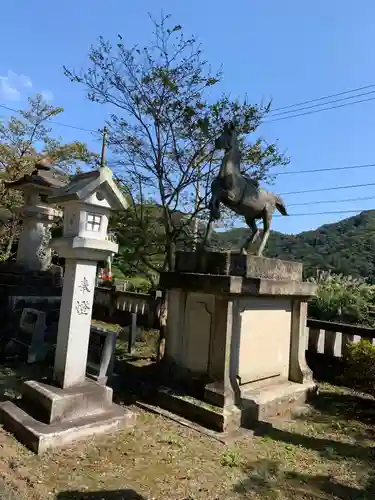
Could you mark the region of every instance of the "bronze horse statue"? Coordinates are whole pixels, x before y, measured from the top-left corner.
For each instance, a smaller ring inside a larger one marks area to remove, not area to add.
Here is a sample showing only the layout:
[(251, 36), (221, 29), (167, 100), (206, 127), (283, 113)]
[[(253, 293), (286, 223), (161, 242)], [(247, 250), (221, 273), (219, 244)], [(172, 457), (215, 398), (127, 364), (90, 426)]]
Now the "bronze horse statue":
[(243, 216), (247, 225), (251, 228), (252, 232), (242, 245), (241, 253), (246, 254), (249, 247), (259, 237), (259, 230), (255, 221), (262, 218), (263, 224), (263, 234), (257, 255), (261, 257), (269, 236), (272, 217), (276, 208), (284, 216), (288, 215), (286, 208), (280, 196), (259, 189), (257, 182), (242, 174), (240, 168), (241, 156), (238, 145), (235, 126), (233, 122), (225, 123), (222, 134), (215, 140), (215, 149), (225, 151), (218, 176), (213, 181), (211, 185), (211, 199), (209, 205), (210, 215), (203, 243), (204, 247), (208, 245), (211, 237), (213, 222), (220, 219), (220, 202), (237, 214)]

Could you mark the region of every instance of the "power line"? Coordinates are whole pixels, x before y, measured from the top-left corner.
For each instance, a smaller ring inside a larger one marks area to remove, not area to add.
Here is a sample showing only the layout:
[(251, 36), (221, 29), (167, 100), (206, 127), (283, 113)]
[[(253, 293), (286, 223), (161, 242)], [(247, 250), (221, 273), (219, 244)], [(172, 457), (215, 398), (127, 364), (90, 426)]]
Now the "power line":
[[(96, 134), (100, 133), (98, 132), (100, 131), (77, 126), (64, 123), (61, 122), (48, 119), (48, 122), (56, 125), (65, 127), (69, 128), (86, 132), (91, 132)], [(0, 108), (1, 108), (20, 114), (20, 111), (16, 109), (0, 104)]]
[(90, 129), (85, 128), (71, 125), (60, 122), (49, 120), (49, 122), (59, 126), (61, 126), (65, 127), (82, 131), (89, 132), (97, 134), (100, 134), (100, 131), (96, 130)]
[(11, 111), (19, 113), (20, 112), (16, 110), (7, 106), (3, 105), (0, 104), (0, 107), (5, 109)]
[(328, 171), (335, 171), (346, 170), (355, 169), (366, 168), (375, 167), (375, 164), (364, 164), (360, 165), (356, 165), (340, 167), (329, 167), (318, 169), (303, 170), (297, 171), (288, 171), (278, 172), (272, 175), (278, 176), (281, 175), (290, 175), (299, 174), (312, 173)]
[(364, 197), (350, 198), (335, 200), (320, 200), (309, 202), (297, 203), (287, 204), (288, 207), (303, 206), (307, 206), (319, 204), (324, 204), (353, 202), (369, 200), (375, 200), (375, 196), (370, 196), (368, 197)]
[(307, 190), (289, 192), (279, 193), (282, 195), (288, 195), (301, 194), (318, 192), (329, 191), (355, 188), (362, 187), (375, 186), (375, 183), (368, 183), (364, 184), (349, 185), (341, 186), (337, 186), (326, 188), (311, 189)]
[(273, 112), (269, 112), (272, 114), (272, 117), (282, 115), (290, 115), (290, 114), (315, 108), (328, 105), (329, 104), (333, 104), (339, 102), (348, 100), (368, 95), (373, 94), (375, 93), (375, 89), (371, 91), (362, 93), (354, 95), (348, 96), (342, 98), (324, 102), (325, 103), (316, 104), (300, 108), (294, 109), (290, 111), (285, 111), (273, 114)]
[[(359, 212), (367, 211), (370, 209), (357, 209), (355, 210), (348, 210), (332, 211), (322, 212), (302, 213), (296, 213), (288, 214), (288, 216), (310, 216), (321, 215), (342, 214), (356, 213)], [(275, 214), (275, 217), (284, 217), (280, 214)]]
[(375, 100), (375, 96), (370, 98), (364, 99), (339, 105), (329, 107), (316, 110), (308, 111), (302, 113), (294, 114), (273, 119), (263, 121), (262, 124), (265, 124), (278, 121), (285, 120), (290, 118), (294, 118), (311, 114), (319, 113), (321, 112), (330, 110), (349, 106), (361, 103)]
[[(338, 99), (298, 109), (290, 109), (293, 108), (297, 108), (306, 104), (314, 103), (325, 100), (330, 98), (344, 95), (375, 87), (375, 84), (369, 85), (317, 98), (277, 108), (270, 111), (271, 115), (279, 117), (264, 121), (261, 123), (268, 123), (298, 117), (330, 110), (370, 101), (375, 100), (375, 96), (370, 98), (338, 105), (315, 110), (310, 110), (313, 108), (335, 103), (343, 100), (352, 99), (362, 96), (375, 93), (375, 90)], [(56, 125), (81, 131), (99, 134), (98, 130), (89, 129), (87, 128), (68, 124), (52, 120), (48, 121)], [(0, 103), (0, 108), (2, 108), (15, 113), (20, 113), (20, 111)], [(274, 113), (278, 111), (283, 111), (282, 113)], [(288, 116), (278, 116), (286, 114)], [(304, 111), (301, 113), (297, 113), (300, 111)], [(282, 110), (291, 110), (289, 111), (284, 111)]]
[[(317, 107), (335, 103), (343, 100), (352, 99), (362, 96), (375, 93), (375, 90), (331, 101), (325, 102), (321, 104), (317, 104), (303, 108), (297, 109), (292, 109), (289, 111), (274, 114), (275, 112), (298, 107), (303, 105), (325, 100), (332, 97), (336, 97), (355, 92), (375, 87), (375, 84), (372, 84), (354, 89), (322, 97), (280, 107), (270, 111), (271, 115), (280, 117), (276, 118), (272, 118), (261, 123), (269, 123), (286, 119), (293, 118), (339, 108), (370, 101), (375, 100), (375, 97), (347, 103), (311, 111), (311, 109)], [(87, 128), (68, 124), (52, 120), (48, 122), (61, 126), (77, 130), (87, 132), (98, 134), (98, 130), (89, 129)], [(0, 103), (0, 108), (17, 113), (20, 113), (20, 111)], [(299, 114), (298, 111), (305, 111)], [(278, 116), (286, 114), (288, 116)]]
[(308, 104), (316, 102), (335, 97), (338, 97), (346, 94), (364, 90), (366, 89), (375, 87), (375, 84), (370, 84), (372, 85), (369, 85), (353, 89), (337, 93), (309, 100), (293, 104), (287, 105), (282, 107), (276, 108), (271, 111), (271, 113), (278, 111), (282, 111), (283, 110)]

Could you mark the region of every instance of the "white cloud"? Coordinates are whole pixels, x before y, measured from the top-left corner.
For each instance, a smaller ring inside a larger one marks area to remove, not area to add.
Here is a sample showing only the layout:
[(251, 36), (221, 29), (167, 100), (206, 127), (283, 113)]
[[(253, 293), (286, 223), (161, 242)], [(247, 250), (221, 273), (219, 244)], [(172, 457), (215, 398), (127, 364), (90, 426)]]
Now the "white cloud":
[(15, 88), (10, 85), (6, 77), (4, 77), (0, 76), (0, 97), (6, 101), (17, 101), (20, 99), (21, 95), (19, 91)]
[(40, 93), (45, 101), (50, 102), (54, 99), (54, 95), (52, 91), (49, 90), (45, 90)]
[(10, 70), (9, 69), (6, 76), (0, 76), (0, 98), (6, 101), (17, 101), (21, 99), (21, 91), (24, 89), (28, 89), (32, 88), (32, 82), (30, 78), (26, 75), (18, 74)]

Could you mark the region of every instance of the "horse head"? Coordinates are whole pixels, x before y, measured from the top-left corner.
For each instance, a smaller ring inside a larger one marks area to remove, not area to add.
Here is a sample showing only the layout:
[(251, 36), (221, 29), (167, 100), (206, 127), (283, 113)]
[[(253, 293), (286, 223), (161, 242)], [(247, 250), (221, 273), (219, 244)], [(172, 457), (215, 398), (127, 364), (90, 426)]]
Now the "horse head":
[(219, 150), (222, 149), (226, 151), (231, 149), (237, 145), (236, 136), (235, 125), (233, 121), (231, 121), (224, 124), (223, 132), (215, 141), (215, 149)]

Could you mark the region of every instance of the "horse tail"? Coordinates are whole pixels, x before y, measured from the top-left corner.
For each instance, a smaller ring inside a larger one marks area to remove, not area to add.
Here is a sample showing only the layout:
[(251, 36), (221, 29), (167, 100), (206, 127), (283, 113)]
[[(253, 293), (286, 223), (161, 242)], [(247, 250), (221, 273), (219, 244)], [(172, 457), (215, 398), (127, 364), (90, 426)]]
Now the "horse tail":
[(275, 198), (275, 205), (278, 211), (284, 216), (288, 216), (290, 214), (288, 214), (284, 203), (280, 197), (281, 196), (276, 195)]

